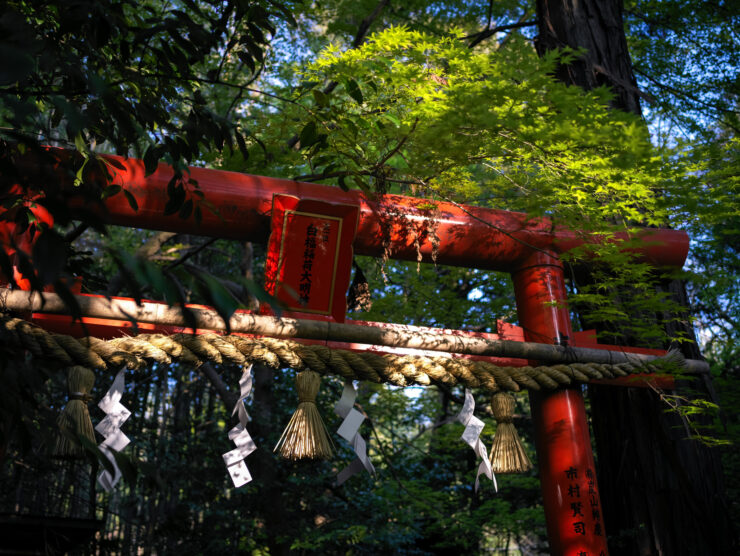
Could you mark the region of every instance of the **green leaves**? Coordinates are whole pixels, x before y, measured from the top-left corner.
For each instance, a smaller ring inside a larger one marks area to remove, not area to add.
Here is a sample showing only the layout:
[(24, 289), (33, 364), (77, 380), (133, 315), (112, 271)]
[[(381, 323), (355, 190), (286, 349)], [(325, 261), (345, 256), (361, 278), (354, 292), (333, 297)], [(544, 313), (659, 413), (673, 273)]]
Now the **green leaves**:
[[(299, 165), (291, 176), (360, 189), (370, 194), (392, 191), (428, 197), (431, 202), (442, 199), (524, 212), (576, 230), (588, 241), (597, 238), (588, 253), (573, 253), (573, 264), (598, 259), (604, 266), (604, 281), (632, 285), (645, 297), (650, 310), (671, 309), (664, 300), (651, 294), (656, 278), (609, 244), (618, 233), (633, 234), (632, 224), (639, 221), (655, 226), (665, 225), (669, 211), (655, 194), (675, 183), (679, 170), (669, 170), (671, 153), (654, 148), (641, 120), (608, 107), (613, 94), (604, 87), (588, 92), (558, 83), (552, 76), (557, 66), (579, 55), (574, 51), (553, 52), (540, 59), (528, 43), (515, 35), (500, 50), (472, 51), (455, 36), (434, 35), (403, 27), (393, 27), (372, 35), (356, 49), (329, 46), (315, 59), (308, 61), (294, 80), (301, 83), (280, 114), (263, 118), (260, 128), (271, 132), (291, 127), (302, 148), (281, 154), (285, 134), (274, 136), (275, 172), (286, 172)], [(609, 318), (621, 318), (629, 312), (612, 302), (617, 287), (578, 291), (593, 303), (592, 308), (603, 312), (618, 311)], [(657, 328), (635, 321), (626, 327), (652, 343), (664, 338)]]
[(629, 221), (646, 214), (657, 222), (661, 219), (652, 191), (660, 182), (650, 141), (637, 119), (610, 111), (604, 89), (588, 93), (559, 84), (550, 75), (557, 63), (572, 53), (554, 54), (540, 60), (528, 45), (519, 40), (494, 54), (472, 52), (455, 38), (433, 36), (399, 27), (380, 32), (359, 48), (342, 52), (329, 47), (301, 76), (308, 83), (338, 82), (344, 85), (333, 92), (330, 104), (321, 91), (311, 91), (318, 109), (301, 131), (301, 145), (315, 145), (317, 127), (331, 130), (324, 149), (315, 149), (313, 156), (318, 158), (320, 150), (333, 155), (334, 169), (350, 176), (373, 176), (376, 189), (382, 192), (389, 182), (416, 184), (425, 193), (469, 202), (487, 190), (497, 198), (497, 207), (524, 211), (579, 225), (607, 227), (615, 218)]
[(145, 167), (145, 173), (147, 176), (150, 175), (156, 171), (161, 155), (161, 150), (154, 145), (150, 145), (147, 149), (143, 156), (143, 160)]
[(230, 318), (240, 305), (240, 303), (228, 289), (214, 277), (204, 272), (196, 272), (194, 278), (193, 284), (196, 291), (206, 302), (216, 310), (226, 325), (227, 333), (230, 332)]
[(317, 142), (318, 138), (317, 127), (315, 121), (312, 120), (305, 125), (301, 132), (299, 137), (302, 148), (307, 148), (311, 146)]
[(106, 187), (101, 194), (101, 200), (104, 200), (117, 194), (122, 191), (122, 187), (117, 184), (113, 184)]
[(348, 94), (356, 101), (358, 105), (362, 105), (364, 102), (364, 98), (357, 82), (353, 79), (350, 79), (345, 82), (345, 88)]
[(122, 191), (129, 205), (133, 211), (138, 211), (138, 202), (137, 202), (135, 197), (134, 196), (131, 192), (124, 188)]
[[(286, 18), (289, 11), (280, 2), (251, 2), (229, 1), (218, 4), (198, 1), (174, 7), (170, 4), (81, 0), (71, 8), (63, 2), (21, 4), (11, 3), (0, 17), (0, 51), (8, 53), (0, 85), (7, 88), (0, 99), (0, 136), (12, 136), (36, 144), (50, 140), (71, 145), (86, 155), (93, 143), (127, 156), (132, 150), (144, 158), (147, 175), (153, 172), (162, 158), (172, 164), (195, 160), (203, 153), (237, 143), (246, 159), (244, 143), (229, 120), (228, 111), (203, 94), (203, 84), (221, 79), (223, 72), (232, 75), (236, 63), (246, 64), (254, 73), (264, 61), (264, 47), (276, 30), (275, 19)], [(214, 68), (213, 56), (227, 58)], [(20, 92), (29, 101), (17, 102)], [(233, 49), (238, 53), (238, 59), (229, 55)]]
[(242, 134), (238, 130), (235, 134), (235, 138), (240, 152), (245, 162), (249, 159), (249, 151), (246, 143)]
[(329, 96), (322, 91), (314, 88), (311, 92), (317, 105), (320, 107), (324, 108), (328, 107), (330, 103)]
[(181, 176), (176, 175), (172, 177), (168, 183), (167, 188), (168, 201), (167, 202), (164, 209), (164, 215), (171, 215), (179, 212), (184, 205), (187, 195)]

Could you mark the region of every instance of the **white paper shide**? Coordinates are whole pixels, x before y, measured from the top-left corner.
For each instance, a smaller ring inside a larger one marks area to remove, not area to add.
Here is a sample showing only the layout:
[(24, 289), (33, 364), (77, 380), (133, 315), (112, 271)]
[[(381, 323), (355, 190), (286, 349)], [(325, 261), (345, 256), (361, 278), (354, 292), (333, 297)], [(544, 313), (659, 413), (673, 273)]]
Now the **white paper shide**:
[(106, 416), (94, 429), (106, 439), (98, 446), (112, 465), (114, 471), (113, 475), (107, 470), (103, 470), (98, 477), (98, 482), (106, 492), (111, 491), (121, 478), (121, 473), (114, 456), (114, 452), (120, 452), (130, 443), (130, 439), (121, 431), (122, 424), (130, 417), (131, 413), (127, 408), (120, 403), (125, 386), (125, 368), (118, 372), (111, 387), (98, 404), (101, 410), (105, 412)]
[(375, 469), (367, 454), (367, 446), (366, 442), (359, 433), (359, 428), (365, 418), (363, 414), (354, 408), (355, 401), (357, 394), (352, 381), (346, 381), (342, 395), (334, 409), (337, 414), (344, 419), (337, 432), (343, 438), (352, 445), (357, 457), (352, 463), (338, 474), (336, 484), (340, 485), (352, 476), (363, 469), (375, 476)]
[(237, 445), (234, 449), (222, 455), (235, 487), (238, 488), (251, 481), (252, 477), (244, 460), (250, 454), (256, 450), (256, 445), (246, 429), (249, 418), (244, 402), (250, 393), (252, 386), (251, 365), (244, 370), (239, 383), (240, 387), (240, 396), (232, 413), (238, 415), (239, 423), (228, 432), (228, 437)]
[(462, 410), (458, 416), (458, 421), (464, 425), (465, 429), (461, 438), (469, 445), (470, 445), (478, 456), (482, 458), (477, 471), (475, 485), (475, 492), (479, 487), (480, 475), (483, 474), (493, 481), (495, 488), (497, 492), (497, 482), (490, 463), (485, 445), (480, 439), (480, 435), (485, 425), (481, 420), (474, 416), (475, 403), (474, 398), (470, 390), (465, 389), (465, 399)]

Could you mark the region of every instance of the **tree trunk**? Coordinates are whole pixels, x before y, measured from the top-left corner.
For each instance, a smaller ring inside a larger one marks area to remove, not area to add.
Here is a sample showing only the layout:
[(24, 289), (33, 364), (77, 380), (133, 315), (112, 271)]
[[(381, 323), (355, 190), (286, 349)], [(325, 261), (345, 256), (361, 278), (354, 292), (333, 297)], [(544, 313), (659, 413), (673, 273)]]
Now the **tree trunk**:
[(273, 389), (274, 371), (267, 366), (254, 364), (253, 414), (260, 417), (249, 424), (252, 434), (260, 448), (251, 456), (249, 465), (253, 468), (253, 475), (258, 478), (259, 497), (260, 503), (257, 511), (263, 519), (268, 539), (269, 553), (276, 555), (286, 555), (290, 553), (290, 543), (285, 533), (288, 525), (285, 508), (290, 505), (284, 498), (286, 494), (284, 484), (269, 443), (267, 439), (270, 429), (278, 426), (273, 410), (275, 403)]
[[(597, 452), (597, 469), (609, 546), (612, 554), (668, 555), (693, 554), (733, 554), (733, 535), (724, 489), (718, 452), (688, 437), (686, 427), (675, 411), (668, 412), (658, 393), (645, 388), (590, 387), (593, 426)], [(612, 107), (641, 115), (638, 90), (632, 69), (623, 26), (621, 0), (537, 0), (539, 36), (535, 42), (539, 53), (565, 47), (585, 49), (585, 53), (569, 65), (557, 68), (556, 77), (564, 82), (588, 89), (604, 85), (609, 86), (614, 94)], [(667, 331), (672, 335), (679, 331), (693, 341), (680, 344), (684, 355), (693, 359), (701, 356), (688, 318), (684, 318)], [(681, 281), (662, 284), (661, 288), (685, 305), (685, 286)], [(707, 377), (690, 384), (703, 395), (712, 396), (711, 380)]]
[(535, 44), (540, 55), (548, 51), (568, 47), (575, 50), (585, 49), (583, 55), (570, 64), (560, 66), (555, 74), (557, 78), (566, 83), (576, 85), (588, 90), (601, 86), (609, 86), (615, 95), (612, 106), (630, 112), (641, 115), (637, 84), (633, 72), (624, 32), (622, 16), (623, 6), (621, 0), (537, 0), (538, 33)]

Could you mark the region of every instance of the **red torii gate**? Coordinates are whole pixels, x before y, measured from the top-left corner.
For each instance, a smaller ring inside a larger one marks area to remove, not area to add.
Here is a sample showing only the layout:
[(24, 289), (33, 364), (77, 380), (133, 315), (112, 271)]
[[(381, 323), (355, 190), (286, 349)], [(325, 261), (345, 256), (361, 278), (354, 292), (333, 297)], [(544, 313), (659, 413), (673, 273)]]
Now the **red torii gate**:
[[(574, 231), (554, 227), (547, 219), (530, 219), (526, 214), (436, 202), (432, 213), (429, 200), (389, 194), (372, 200), (357, 191), (345, 192), (337, 188), (288, 180), (190, 167), (190, 176), (219, 214), (203, 211), (200, 224), (164, 213), (173, 169), (162, 163), (154, 173), (146, 177), (142, 161), (109, 156), (120, 164), (110, 167), (114, 183), (124, 186), (135, 198), (139, 208), (135, 212), (122, 194), (105, 200), (106, 213), (101, 215), (109, 224), (243, 240), (266, 241), (270, 232), (270, 218), (273, 194), (284, 194), (333, 203), (358, 204), (361, 215), (353, 249), (358, 254), (416, 261), (419, 252), (425, 262), (509, 272), (513, 278), (519, 321), (524, 330), (523, 339), (542, 343), (595, 347), (583, 334), (573, 334), (565, 301), (567, 296), (563, 271), (558, 255), (585, 242)], [(600, 530), (601, 507), (583, 397), (579, 387), (543, 392), (529, 392), (551, 554), (607, 554), (605, 531)], [(680, 268), (687, 257), (689, 242), (686, 232), (660, 229), (645, 229), (638, 254), (656, 266)], [(598, 346), (603, 349), (659, 354), (666, 352), (635, 348)], [(70, 207), (101, 212), (97, 206), (85, 206), (81, 199), (70, 198)], [(579, 494), (580, 505), (572, 504), (574, 491)], [(438, 241), (432, 242), (429, 222)], [(574, 518), (579, 519), (580, 526), (574, 526)], [(622, 385), (636, 386), (633, 380)]]

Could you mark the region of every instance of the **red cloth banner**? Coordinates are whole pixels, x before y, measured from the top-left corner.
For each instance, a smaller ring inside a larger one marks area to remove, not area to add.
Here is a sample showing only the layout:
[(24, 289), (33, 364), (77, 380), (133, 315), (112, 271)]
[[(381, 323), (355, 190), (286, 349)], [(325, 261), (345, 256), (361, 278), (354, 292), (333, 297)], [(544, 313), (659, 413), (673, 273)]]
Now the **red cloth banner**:
[(359, 206), (336, 204), (284, 195), (273, 195), (272, 229), (269, 241), (266, 268), (266, 290), (284, 304), (288, 310), (330, 316), (337, 322), (345, 321), (346, 305), (346, 294), (349, 284), (352, 265), (353, 243), (359, 219)]

